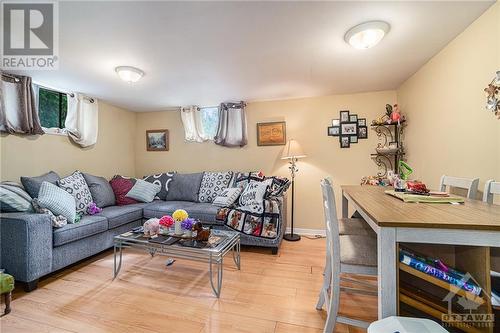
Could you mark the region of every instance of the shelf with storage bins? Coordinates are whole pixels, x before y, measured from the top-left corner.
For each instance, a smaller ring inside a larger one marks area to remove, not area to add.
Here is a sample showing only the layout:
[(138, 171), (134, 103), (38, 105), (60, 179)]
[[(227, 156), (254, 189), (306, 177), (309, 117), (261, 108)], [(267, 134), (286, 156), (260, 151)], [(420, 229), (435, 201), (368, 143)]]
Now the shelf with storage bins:
[(431, 246), (427, 244), (412, 244), (413, 251), (424, 252), (432, 257), (436, 257), (437, 254), (458, 270), (469, 274), (464, 281), (471, 281), (481, 287), (481, 293), (477, 295), (411, 267), (401, 262), (399, 264), (399, 314), (403, 315), (429, 318), (447, 325), (454, 332), (479, 333), (490, 333), (494, 332), (493, 326), (481, 325), (465, 325), (463, 320), (446, 322), (442, 320), (452, 314), (481, 315), (491, 315), (495, 313), (491, 305), (490, 260), (490, 252), (488, 247), (442, 245)]
[(376, 133), (380, 141), (377, 145), (375, 152), (370, 155), (381, 171), (377, 173), (377, 176), (382, 177), (386, 177), (390, 169), (396, 173), (398, 172), (399, 161), (403, 159), (405, 152), (402, 139), (403, 131), (406, 123), (403, 119), (402, 123), (395, 123), (371, 124), (370, 126)]

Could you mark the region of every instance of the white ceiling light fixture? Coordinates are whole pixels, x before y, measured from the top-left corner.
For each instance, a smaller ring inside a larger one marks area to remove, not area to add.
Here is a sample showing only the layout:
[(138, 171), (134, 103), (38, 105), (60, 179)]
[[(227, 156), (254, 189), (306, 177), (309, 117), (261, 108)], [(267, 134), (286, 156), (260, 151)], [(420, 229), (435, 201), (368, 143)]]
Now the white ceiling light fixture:
[(344, 37), (345, 41), (353, 47), (357, 49), (367, 49), (373, 47), (379, 43), (390, 30), (390, 26), (387, 22), (381, 21), (369, 21), (355, 26), (348, 30)]
[(130, 66), (119, 66), (115, 68), (116, 72), (121, 79), (126, 82), (129, 83), (137, 82), (139, 80), (144, 76), (144, 72), (141, 70), (137, 68)]

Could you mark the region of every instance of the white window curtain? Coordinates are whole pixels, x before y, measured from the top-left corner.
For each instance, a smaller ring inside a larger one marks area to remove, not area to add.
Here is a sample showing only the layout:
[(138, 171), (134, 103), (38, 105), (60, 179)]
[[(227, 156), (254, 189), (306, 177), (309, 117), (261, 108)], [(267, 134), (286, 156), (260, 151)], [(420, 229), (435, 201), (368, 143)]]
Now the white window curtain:
[(213, 139), (204, 129), (202, 115), (199, 107), (195, 106), (190, 106), (188, 107), (182, 107), (180, 113), (181, 111), (181, 119), (184, 127), (185, 133), (185, 140), (193, 142), (202, 142)]
[(247, 143), (247, 126), (245, 109), (246, 105), (244, 101), (237, 103), (221, 103), (219, 110), (219, 124), (217, 134), (214, 141), (216, 144), (228, 147), (244, 147)]
[(77, 93), (72, 94), (68, 94), (67, 100), (68, 102), (67, 114), (65, 122), (65, 126), (69, 136), (74, 142), (82, 147), (86, 147), (94, 145), (97, 141), (98, 131), (98, 104), (97, 100)]

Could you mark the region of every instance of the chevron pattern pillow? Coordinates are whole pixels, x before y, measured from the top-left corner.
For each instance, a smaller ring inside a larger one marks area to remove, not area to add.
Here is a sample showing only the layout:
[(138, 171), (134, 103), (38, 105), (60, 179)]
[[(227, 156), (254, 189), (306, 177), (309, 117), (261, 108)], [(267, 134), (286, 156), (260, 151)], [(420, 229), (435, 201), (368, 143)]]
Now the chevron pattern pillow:
[(5, 212), (30, 212), (34, 210), (31, 203), (32, 198), (24, 189), (21, 185), (15, 182), (6, 182), (8, 181), (0, 183), (0, 211)]
[(76, 205), (75, 198), (70, 194), (63, 189), (53, 184), (44, 181), (41, 185), (38, 195), (38, 203), (41, 208), (45, 208), (51, 211), (55, 215), (61, 215), (65, 217), (69, 223), (75, 223), (76, 215)]

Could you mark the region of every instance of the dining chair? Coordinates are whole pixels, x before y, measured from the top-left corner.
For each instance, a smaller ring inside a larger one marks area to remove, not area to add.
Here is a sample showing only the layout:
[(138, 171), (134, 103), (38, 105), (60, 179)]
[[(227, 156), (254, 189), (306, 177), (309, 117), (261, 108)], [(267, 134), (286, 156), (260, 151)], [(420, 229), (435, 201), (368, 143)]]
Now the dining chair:
[(494, 195), (500, 195), (500, 182), (496, 182), (493, 180), (490, 180), (486, 181), (483, 193), (483, 201), (490, 204), (493, 204), (494, 199)]
[[(341, 277), (341, 273), (377, 276), (377, 240), (374, 234), (365, 233), (365, 228), (357, 229), (348, 224), (350, 219), (337, 219), (335, 199), (331, 182), (327, 177), (321, 181), (323, 197), (324, 215), (326, 227), (326, 240), (327, 246), (326, 259), (323, 282), (316, 307), (320, 311), (326, 304), (327, 317), (323, 333), (332, 333), (337, 322), (367, 329), (370, 323), (361, 320), (338, 315), (341, 291), (376, 296), (377, 290), (360, 289), (340, 286), (340, 281), (346, 281), (367, 287), (375, 287), (369, 283)], [(349, 225), (347, 231), (352, 234), (340, 234), (340, 225)], [(362, 234), (355, 234), (355, 229)]]
[[(494, 195), (500, 195), (500, 182), (496, 182), (493, 180), (486, 181), (483, 193), (483, 202), (490, 204), (493, 204), (494, 200)], [(500, 272), (500, 247), (490, 247), (491, 264), (491, 268), (493, 271)]]
[(446, 191), (446, 187), (453, 187), (467, 190), (467, 198), (472, 199), (476, 199), (477, 191), (478, 190), (479, 178), (467, 178), (455, 177), (443, 175), (440, 180), (440, 191)]

